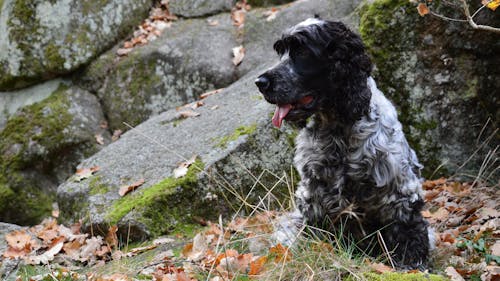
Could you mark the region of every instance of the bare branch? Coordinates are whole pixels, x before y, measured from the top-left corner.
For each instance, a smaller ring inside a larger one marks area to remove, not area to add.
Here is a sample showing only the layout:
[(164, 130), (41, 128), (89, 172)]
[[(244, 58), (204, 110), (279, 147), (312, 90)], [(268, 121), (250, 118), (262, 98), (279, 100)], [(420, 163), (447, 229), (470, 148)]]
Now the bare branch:
[(462, 0), (464, 12), (467, 19), (467, 20), (472, 28), (480, 30), (484, 30), (493, 32), (498, 33), (500, 33), (500, 28), (497, 28), (486, 25), (477, 25), (470, 14), (469, 8), (467, 3), (466, 0)]

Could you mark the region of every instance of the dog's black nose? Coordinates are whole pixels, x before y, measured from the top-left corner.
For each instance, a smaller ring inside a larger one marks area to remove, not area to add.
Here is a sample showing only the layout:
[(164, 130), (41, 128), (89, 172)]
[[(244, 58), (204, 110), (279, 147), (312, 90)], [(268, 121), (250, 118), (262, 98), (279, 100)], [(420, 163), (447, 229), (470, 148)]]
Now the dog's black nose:
[(263, 93), (269, 88), (270, 84), (270, 80), (266, 77), (262, 75), (255, 80), (255, 84), (256, 84), (260, 91), (261, 92)]

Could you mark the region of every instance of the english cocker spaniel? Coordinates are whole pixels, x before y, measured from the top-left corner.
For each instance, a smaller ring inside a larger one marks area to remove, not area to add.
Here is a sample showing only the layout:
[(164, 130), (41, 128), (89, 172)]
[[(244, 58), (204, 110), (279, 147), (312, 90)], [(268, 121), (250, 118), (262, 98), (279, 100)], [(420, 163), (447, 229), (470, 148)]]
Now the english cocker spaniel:
[[(422, 167), (404, 135), (395, 108), (377, 87), (371, 75), (372, 65), (360, 37), (340, 22), (310, 18), (285, 31), (281, 38), (274, 44), (274, 48), (281, 58), (280, 63), (260, 75), (255, 82), (267, 101), (277, 106), (271, 122), (279, 128), (285, 120), (300, 128), (296, 141), (295, 166), (301, 178), (296, 194), (297, 213), (301, 222), (334, 233), (341, 231), (343, 236), (354, 240), (361, 249), (370, 249), (372, 254), (388, 253), (398, 268), (424, 268), (433, 242), (432, 233), (421, 213), (424, 204), (420, 173)], [(367, 239), (371, 235), (376, 239)]]

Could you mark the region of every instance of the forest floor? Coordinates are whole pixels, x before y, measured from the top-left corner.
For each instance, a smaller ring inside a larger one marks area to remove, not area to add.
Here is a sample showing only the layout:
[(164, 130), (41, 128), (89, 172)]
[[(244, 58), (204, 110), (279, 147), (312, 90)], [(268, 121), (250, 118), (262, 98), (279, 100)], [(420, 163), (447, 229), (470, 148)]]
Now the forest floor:
[(69, 227), (58, 224), (56, 218), (45, 219), (40, 225), (10, 233), (5, 236), (8, 247), (0, 260), (11, 268), (10, 280), (74, 281), (78, 280), (101, 281), (152, 280), (158, 281), (179, 280), (208, 280), (212, 281), (233, 280), (459, 280), (500, 280), (500, 214), (499, 207), (500, 189), (475, 182), (467, 183), (439, 179), (423, 183), (427, 208), (422, 213), (429, 221), (436, 232), (437, 247), (432, 254), (430, 265), (432, 273), (415, 271), (397, 272), (392, 268), (390, 259), (375, 259), (357, 254), (355, 246), (336, 238), (327, 241), (305, 235), (298, 237), (290, 249), (272, 242), (273, 226), (283, 213), (254, 208), (249, 216), (235, 218), (227, 224), (207, 222), (189, 233), (181, 233), (134, 245), (120, 242), (116, 235), (117, 226), (110, 227), (106, 237), (94, 236), (80, 233), (79, 223)]

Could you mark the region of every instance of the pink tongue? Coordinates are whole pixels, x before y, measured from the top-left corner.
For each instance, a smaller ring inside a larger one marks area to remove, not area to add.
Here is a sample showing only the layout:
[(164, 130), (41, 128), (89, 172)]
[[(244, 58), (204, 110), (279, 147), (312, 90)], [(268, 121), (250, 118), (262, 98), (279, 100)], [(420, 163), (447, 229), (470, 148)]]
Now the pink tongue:
[(274, 115), (272, 119), (272, 122), (275, 127), (280, 128), (283, 120), (292, 108), (292, 105), (290, 104), (287, 104), (283, 105), (277, 105), (276, 108)]

